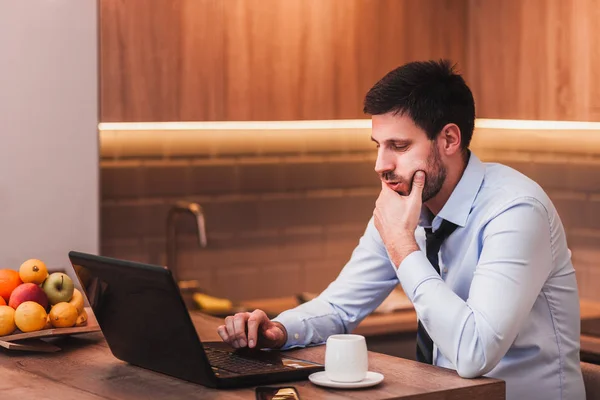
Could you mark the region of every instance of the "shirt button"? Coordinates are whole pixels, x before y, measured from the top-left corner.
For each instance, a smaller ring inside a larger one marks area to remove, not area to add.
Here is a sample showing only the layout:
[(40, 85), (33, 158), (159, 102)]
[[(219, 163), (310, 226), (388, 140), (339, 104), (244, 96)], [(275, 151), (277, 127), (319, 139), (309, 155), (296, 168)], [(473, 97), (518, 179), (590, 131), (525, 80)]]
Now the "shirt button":
[(299, 339), (299, 334), (297, 333), (293, 335), (295, 336), (294, 337), (296, 340)]
[(446, 267), (444, 268), (443, 269), (443, 273), (446, 274), (448, 273), (448, 268)]

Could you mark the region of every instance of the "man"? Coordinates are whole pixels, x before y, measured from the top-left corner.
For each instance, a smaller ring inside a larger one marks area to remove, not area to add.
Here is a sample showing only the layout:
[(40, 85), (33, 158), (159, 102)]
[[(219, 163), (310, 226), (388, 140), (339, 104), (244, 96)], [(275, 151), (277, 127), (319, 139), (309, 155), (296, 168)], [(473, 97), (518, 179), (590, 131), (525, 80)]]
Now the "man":
[(381, 176), (382, 187), (373, 215), (351, 258), (335, 281), (314, 300), (282, 313), (271, 322), (261, 310), (228, 317), (218, 331), (223, 340), (235, 347), (254, 347), (287, 348), (325, 342), (330, 334), (350, 332), (381, 303), (399, 282), (414, 305), (419, 319), (417, 338), (417, 358), (421, 361), (456, 370), (461, 377), (470, 378), (484, 375), (506, 380), (508, 399), (585, 399), (579, 356), (580, 321), (578, 289), (563, 226), (551, 201), (536, 183), (513, 169), (499, 164), (481, 162), (469, 149), (474, 126), (475, 108), (471, 91), (448, 61), (409, 63), (389, 73), (371, 88), (365, 97), (364, 112), (372, 116), (372, 138), (378, 149), (375, 171)]

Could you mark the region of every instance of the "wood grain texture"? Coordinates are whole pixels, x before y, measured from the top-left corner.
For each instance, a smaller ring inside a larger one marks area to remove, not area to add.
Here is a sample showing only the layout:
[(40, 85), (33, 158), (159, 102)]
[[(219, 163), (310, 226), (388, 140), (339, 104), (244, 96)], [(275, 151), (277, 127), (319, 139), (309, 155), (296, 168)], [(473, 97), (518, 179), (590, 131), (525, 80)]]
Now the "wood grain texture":
[(101, 115), (110, 115), (113, 121), (144, 118), (150, 115), (167, 115), (171, 118), (179, 118), (181, 86), (175, 83), (181, 78), (181, 17), (182, 1), (158, 0), (149, 3), (143, 0), (103, 0), (100, 4), (100, 81)]
[[(51, 355), (30, 354), (15, 356), (16, 353), (6, 352), (6, 356), (0, 357), (0, 372), (5, 379), (0, 380), (0, 389), (3, 399), (39, 398), (50, 392), (53, 397), (64, 399), (122, 399), (126, 400), (156, 398), (216, 399), (251, 399), (254, 395), (254, 387), (231, 390), (215, 390), (176, 379), (165, 375), (129, 365), (114, 358), (101, 334), (94, 333), (61, 342), (62, 352)], [(357, 391), (320, 388), (307, 381), (294, 382), (302, 398), (313, 399), (367, 399), (474, 399), (497, 400), (504, 399), (505, 383), (495, 379), (462, 379), (453, 371), (416, 362), (370, 352), (369, 357), (370, 370), (384, 373), (385, 380), (376, 387)], [(223, 320), (196, 313), (192, 318), (203, 340), (219, 340), (215, 329)], [(290, 351), (290, 355), (320, 362), (324, 360), (324, 346)], [(41, 393), (40, 388), (50, 391)]]
[(596, 355), (600, 355), (600, 337), (584, 334), (582, 334), (580, 339), (581, 343), (581, 351), (594, 354)]
[[(180, 120), (184, 121), (203, 120), (216, 120), (221, 119), (224, 112), (223, 96), (225, 81), (225, 72), (223, 68), (225, 52), (223, 30), (227, 24), (223, 11), (228, 2), (220, 0), (167, 0), (171, 3), (181, 3), (181, 47), (177, 50), (181, 59), (181, 70), (169, 78), (167, 85), (179, 88), (179, 99), (175, 100), (179, 105), (179, 114), (170, 115), (165, 113), (162, 120)], [(156, 62), (162, 63), (162, 56)], [(160, 112), (151, 115), (164, 115)]]
[(40, 339), (30, 339), (22, 340), (18, 342), (10, 342), (0, 339), (0, 347), (10, 350), (26, 351), (45, 352), (54, 352), (62, 350), (56, 346), (46, 342)]
[(100, 46), (101, 50), (101, 121), (242, 120), (275, 120), (361, 118), (363, 97), (368, 88), (387, 72), (408, 61), (446, 57), (458, 62), (474, 92), (479, 117), (537, 119), (600, 120), (600, 77), (595, 72), (600, 65), (599, 26), (600, 0), (561, 1), (553, 0), (443, 0), (156, 0), (150, 3), (143, 0), (101, 0)]
[(600, 66), (600, 24), (600, 0), (559, 1), (555, 0), (502, 0), (470, 0), (469, 5), (467, 52), (468, 56), (467, 77), (475, 96), (478, 118), (500, 118), (599, 121), (600, 117), (600, 77), (596, 72)]
[(582, 371), (585, 387), (586, 395), (586, 399), (591, 400), (600, 398), (600, 366), (584, 362), (581, 362)]
[(466, 63), (465, 46), (467, 0), (160, 0), (149, 2), (142, 0), (101, 0), (101, 121), (242, 120), (275, 120), (361, 118), (363, 97), (367, 90), (387, 72), (405, 62), (421, 59), (448, 57), (462, 64)]

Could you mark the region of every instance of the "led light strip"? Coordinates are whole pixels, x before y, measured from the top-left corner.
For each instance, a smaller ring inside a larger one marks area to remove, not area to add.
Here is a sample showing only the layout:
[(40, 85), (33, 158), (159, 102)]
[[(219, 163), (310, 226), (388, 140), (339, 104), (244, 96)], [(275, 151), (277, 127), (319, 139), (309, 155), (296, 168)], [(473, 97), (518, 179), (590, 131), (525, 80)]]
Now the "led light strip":
[(600, 130), (600, 122), (572, 121), (531, 120), (521, 120), (499, 119), (477, 119), (475, 123), (476, 128), (504, 129), (525, 130)]
[[(219, 130), (316, 130), (339, 129), (371, 129), (371, 119), (355, 119), (353, 120), (310, 120), (288, 121), (228, 121), (178, 122), (142, 122), (120, 123), (102, 123), (98, 125), (100, 131), (165, 131), (208, 130), (212, 131)], [(476, 119), (475, 128), (526, 130), (600, 130), (600, 122), (570, 121), (528, 120), (488, 119)]]
[(310, 130), (333, 129), (371, 129), (371, 119), (363, 119), (361, 120), (311, 120), (289, 121), (217, 121), (213, 122), (209, 121), (203, 122), (143, 122), (121, 123), (99, 123), (99, 130), (106, 131), (170, 130)]

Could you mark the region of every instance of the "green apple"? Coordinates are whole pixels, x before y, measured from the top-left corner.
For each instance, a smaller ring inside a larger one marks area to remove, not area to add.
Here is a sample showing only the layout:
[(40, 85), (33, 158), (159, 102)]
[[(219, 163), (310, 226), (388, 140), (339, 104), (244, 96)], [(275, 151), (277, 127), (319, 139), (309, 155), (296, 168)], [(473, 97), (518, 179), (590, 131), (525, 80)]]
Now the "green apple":
[(45, 292), (51, 305), (53, 305), (62, 302), (69, 302), (73, 296), (74, 290), (74, 284), (71, 278), (66, 274), (59, 272), (54, 272), (47, 277), (42, 286), (43, 291)]

